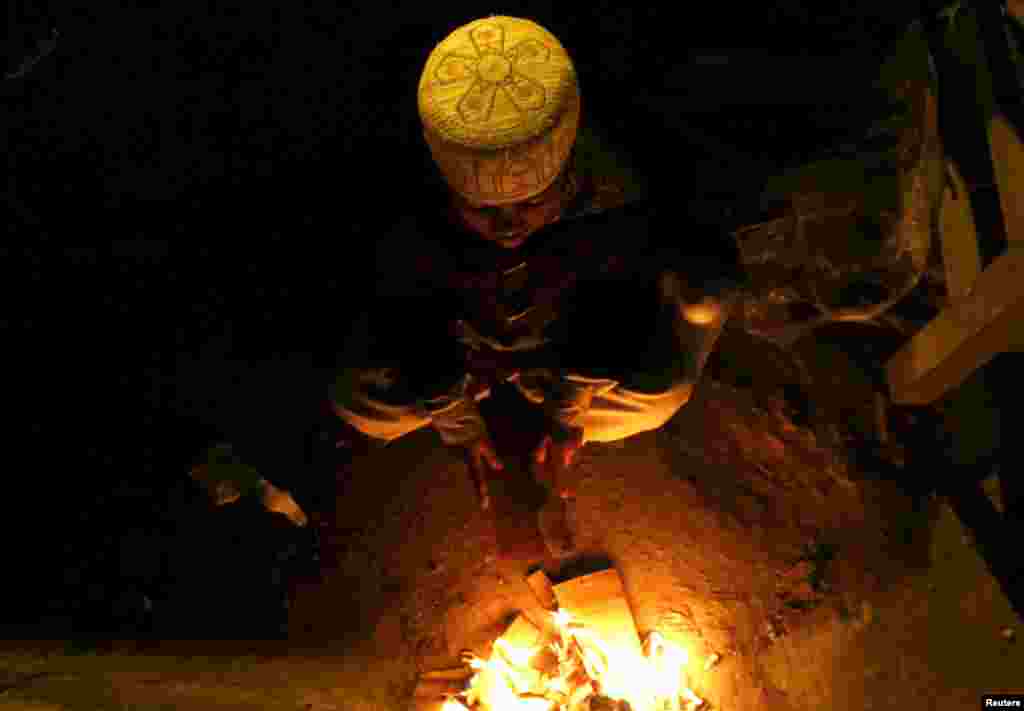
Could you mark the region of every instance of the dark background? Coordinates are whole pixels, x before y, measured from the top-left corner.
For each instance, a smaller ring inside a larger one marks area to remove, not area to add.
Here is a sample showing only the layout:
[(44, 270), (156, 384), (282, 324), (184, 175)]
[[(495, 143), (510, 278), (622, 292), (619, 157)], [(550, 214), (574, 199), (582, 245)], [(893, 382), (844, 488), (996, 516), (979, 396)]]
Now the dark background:
[[(323, 397), (350, 315), (366, 294), (372, 242), (398, 216), (436, 198), (437, 177), (421, 141), (414, 94), (421, 67), (432, 46), (458, 25), (489, 13), (535, 18), (562, 40), (577, 64), (587, 117), (594, 117), (652, 180), (656, 198), (681, 204), (680, 223), (722, 220), (721, 204), (751, 207), (766, 173), (828, 144), (857, 121), (856, 111), (874, 64), (914, 13), (891, 2), (852, 10), (849, 3), (727, 4), (650, 9), (601, 2), (553, 8), (551, 3), (449, 4), (427, 11), (420, 2), (349, 4), (318, 0), (274, 6), (261, 3), (77, 4), (13, 1), (4, 52), (11, 73), (57, 28), (57, 47), (22, 76), (1, 82), (7, 171), (2, 197), (7, 424), (4, 469), (6, 623), (12, 633), (90, 639), (119, 634), (267, 636), (281, 625), (279, 561), (308, 555), (309, 537), (246, 502), (215, 514), (185, 473), (197, 450), (245, 423), (281, 443), (281, 462), (289, 461), (303, 424)], [(808, 59), (801, 74), (781, 73), (761, 57), (844, 54), (849, 59), (827, 65)], [(267, 476), (287, 487), (299, 475), (283, 466)], [(743, 61), (715, 59), (738, 50)]]

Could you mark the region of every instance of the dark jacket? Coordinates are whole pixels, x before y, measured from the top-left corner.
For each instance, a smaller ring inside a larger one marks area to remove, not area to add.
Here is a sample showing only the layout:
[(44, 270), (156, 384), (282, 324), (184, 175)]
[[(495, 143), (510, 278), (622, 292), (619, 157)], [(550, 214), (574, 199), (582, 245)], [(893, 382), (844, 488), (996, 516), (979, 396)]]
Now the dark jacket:
[[(651, 204), (642, 185), (614, 170), (621, 164), (603, 153), (593, 132), (582, 136), (574, 157), (580, 190), (560, 221), (532, 235), (521, 248), (510, 250), (489, 244), (462, 227), (443, 201), (434, 208), (401, 220), (377, 245), (377, 288), (367, 308), (367, 332), (354, 338), (372, 347), (352, 355), (354, 367), (390, 365), (405, 372), (420, 393), (445, 387), (467, 371), (467, 344), (460, 322), (471, 325), (471, 332), (514, 352), (494, 354), (494, 347), (482, 349), (508, 368), (550, 367), (603, 377), (663, 369), (662, 358), (673, 351), (662, 342), (673, 336), (659, 326), (668, 321), (658, 318), (657, 274), (668, 269), (681, 275), (696, 300), (707, 294), (723, 296), (746, 282), (732, 238), (712, 229), (690, 225), (672, 209)], [(510, 328), (501, 316), (520, 312), (526, 306), (536, 310)]]

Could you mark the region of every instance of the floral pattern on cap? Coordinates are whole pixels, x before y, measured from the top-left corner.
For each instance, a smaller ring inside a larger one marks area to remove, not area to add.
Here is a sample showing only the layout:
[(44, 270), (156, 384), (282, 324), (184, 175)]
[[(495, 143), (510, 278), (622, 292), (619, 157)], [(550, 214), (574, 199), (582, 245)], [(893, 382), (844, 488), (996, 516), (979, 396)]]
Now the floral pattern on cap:
[(538, 39), (530, 38), (521, 41), (513, 47), (505, 49), (505, 30), (498, 24), (485, 24), (473, 28), (468, 32), (477, 56), (468, 57), (457, 54), (447, 55), (435, 69), (434, 78), (442, 85), (463, 81), (471, 75), (475, 80), (467, 89), (458, 103), (459, 116), (467, 123), (480, 123), (490, 119), (497, 93), (502, 92), (520, 113), (540, 109), (546, 103), (546, 90), (543, 85), (520, 71), (521, 66), (530, 63), (542, 63), (550, 60), (552, 50)]

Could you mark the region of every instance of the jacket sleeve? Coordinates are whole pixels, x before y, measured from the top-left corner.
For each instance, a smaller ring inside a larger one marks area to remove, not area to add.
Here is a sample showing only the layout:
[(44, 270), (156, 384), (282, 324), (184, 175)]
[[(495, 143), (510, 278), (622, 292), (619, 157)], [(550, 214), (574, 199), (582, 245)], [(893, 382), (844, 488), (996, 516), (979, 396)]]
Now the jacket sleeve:
[(729, 234), (695, 225), (686, 237), (691, 247), (664, 258), (664, 268), (652, 274), (657, 302), (651, 342), (654, 347), (670, 357), (657, 357), (652, 361), (674, 381), (694, 384), (700, 379), (706, 362), (717, 341), (726, 322), (736, 307), (747, 284), (747, 277), (741, 262), (738, 248)]
[(432, 427), (436, 430), (444, 443), (449, 446), (464, 446), (478, 440), (486, 435), (486, 425), (474, 399), (466, 391), (468, 377), (463, 377), (455, 387), (443, 396), (440, 402), (443, 406), (429, 413)]
[[(371, 435), (389, 440), (428, 422), (448, 445), (462, 445), (481, 437), (486, 430), (474, 399), (467, 394), (468, 383), (460, 358), (459, 347), (447, 328), (453, 306), (447, 292), (431, 280), (445, 269), (444, 255), (416, 233), (416, 222), (407, 220), (379, 241), (375, 261), (376, 284), (347, 340), (340, 375), (331, 394), (334, 401), (353, 414), (353, 424)], [(408, 422), (408, 428), (397, 423), (398, 418)]]
[[(636, 393), (655, 395), (685, 384), (696, 383), (726, 321), (736, 305), (747, 281), (737, 251), (729, 236), (693, 227), (680, 226), (662, 236), (650, 250), (636, 256), (640, 264), (636, 277), (607, 284), (588, 284), (579, 294), (572, 321), (562, 336), (573, 374), (584, 377), (562, 377), (562, 391), (552, 404), (552, 416), (567, 427), (587, 413), (594, 398), (611, 382)], [(687, 319), (687, 307), (700, 304), (714, 317), (704, 322)]]

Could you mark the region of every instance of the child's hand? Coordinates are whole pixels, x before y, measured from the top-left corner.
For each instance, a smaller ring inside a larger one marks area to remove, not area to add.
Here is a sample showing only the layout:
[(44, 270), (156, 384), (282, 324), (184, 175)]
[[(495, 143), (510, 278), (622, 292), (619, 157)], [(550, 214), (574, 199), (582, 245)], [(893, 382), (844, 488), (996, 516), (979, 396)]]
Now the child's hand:
[(540, 482), (550, 486), (563, 499), (575, 497), (575, 488), (568, 475), (570, 467), (574, 463), (577, 454), (584, 444), (583, 432), (582, 428), (567, 428), (545, 435), (534, 450), (532, 456), (535, 476)]
[(466, 446), (466, 459), (470, 474), (478, 494), (481, 510), (488, 510), (490, 506), (489, 490), (487, 482), (489, 473), (493, 471), (500, 471), (504, 469), (504, 465), (498, 457), (493, 444), (486, 435)]

